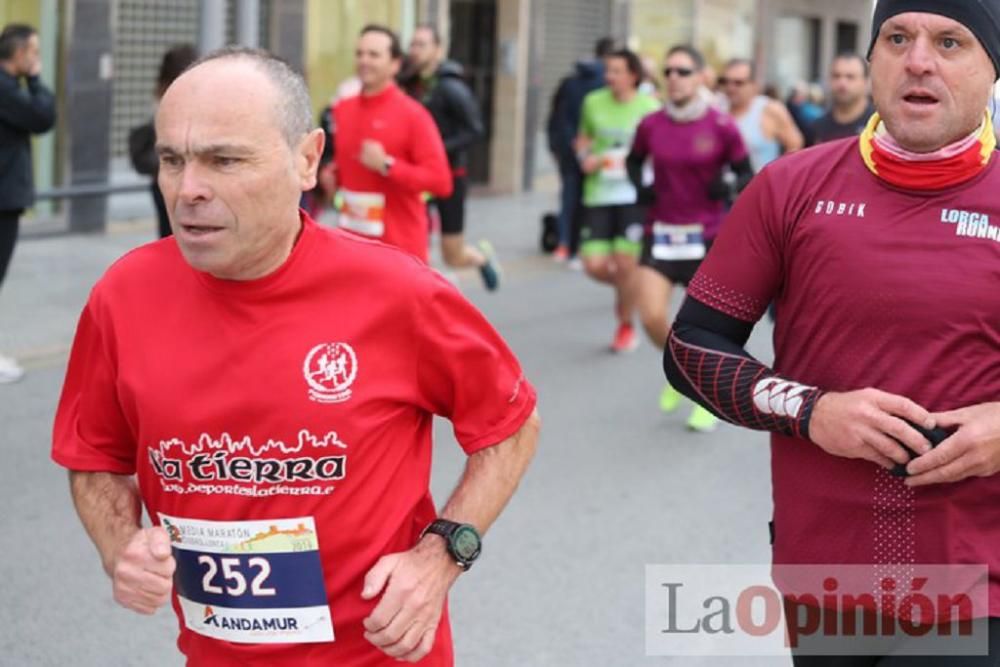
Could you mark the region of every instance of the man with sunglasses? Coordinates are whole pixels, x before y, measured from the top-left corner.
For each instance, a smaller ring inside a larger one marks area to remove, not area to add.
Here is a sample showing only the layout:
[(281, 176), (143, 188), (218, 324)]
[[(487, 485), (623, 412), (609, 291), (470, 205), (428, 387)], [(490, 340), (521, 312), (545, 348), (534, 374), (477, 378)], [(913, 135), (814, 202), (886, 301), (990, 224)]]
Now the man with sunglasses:
[[(881, 617), (899, 646), (874, 646), (826, 624), (821, 631), (835, 643), (793, 649), (795, 667), (997, 666), (1000, 662), (1000, 336), (1000, 225), (1000, 169), (988, 106), (1000, 71), (1000, 3), (971, 0), (878, 0), (868, 56), (876, 112), (860, 136), (830, 142), (777, 161), (758, 174), (740, 196), (712, 250), (693, 280), (670, 337), (664, 363), (670, 383), (721, 417), (744, 427), (770, 432), (774, 515), (770, 527), (776, 583), (785, 591), (791, 566), (810, 565), (840, 577), (830, 564), (859, 566), (867, 588), (850, 592), (870, 596), (864, 610)], [(910, 610), (882, 595), (896, 586), (927, 586), (948, 597), (969, 591), (935, 569), (945, 565), (952, 577), (986, 569), (983, 596), (952, 616), (952, 620), (979, 619), (988, 636), (990, 655), (953, 657), (970, 647), (943, 644), (945, 633), (933, 628), (951, 609)], [(751, 357), (745, 347), (754, 326), (772, 300), (778, 307), (773, 368)], [(917, 616), (930, 633), (918, 647), (905, 626)], [(824, 590), (817, 590), (811, 613), (831, 610)], [(898, 655), (900, 647), (914, 654), (938, 653), (925, 659)]]
[[(713, 107), (703, 81), (704, 58), (700, 52), (690, 46), (678, 45), (668, 51), (663, 72), (666, 82), (666, 102), (664, 112), (652, 114), (643, 120), (636, 133), (628, 160), (629, 172), (634, 184), (651, 202), (637, 280), (637, 305), (642, 323), (651, 342), (661, 351), (665, 346), (669, 331), (669, 308), (673, 286), (688, 284), (720, 229), (727, 201), (733, 193), (722, 172), (735, 173), (737, 189), (748, 182), (753, 175), (744, 144), (733, 120)], [(696, 404), (686, 424), (693, 431), (706, 432), (714, 429), (718, 421), (712, 413)], [(682, 396), (668, 384), (660, 396), (660, 409), (671, 413), (680, 406)], [(643, 166), (648, 161), (652, 164), (654, 176), (652, 188), (642, 189)]]
[(720, 79), (720, 85), (729, 103), (729, 113), (736, 121), (748, 150), (755, 173), (784, 153), (790, 153), (803, 147), (804, 139), (787, 109), (779, 102), (760, 94), (755, 77), (755, 67), (751, 61), (744, 59), (735, 59), (728, 62)]

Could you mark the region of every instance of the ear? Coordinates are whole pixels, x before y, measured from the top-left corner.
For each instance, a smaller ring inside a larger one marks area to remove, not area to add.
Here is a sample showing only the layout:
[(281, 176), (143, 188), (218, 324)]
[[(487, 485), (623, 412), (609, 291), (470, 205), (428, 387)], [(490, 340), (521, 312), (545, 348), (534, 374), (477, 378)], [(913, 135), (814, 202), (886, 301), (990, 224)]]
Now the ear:
[(313, 130), (303, 137), (297, 149), (296, 162), (302, 191), (312, 190), (317, 184), (317, 172), (325, 141), (325, 133), (322, 129), (318, 128)]

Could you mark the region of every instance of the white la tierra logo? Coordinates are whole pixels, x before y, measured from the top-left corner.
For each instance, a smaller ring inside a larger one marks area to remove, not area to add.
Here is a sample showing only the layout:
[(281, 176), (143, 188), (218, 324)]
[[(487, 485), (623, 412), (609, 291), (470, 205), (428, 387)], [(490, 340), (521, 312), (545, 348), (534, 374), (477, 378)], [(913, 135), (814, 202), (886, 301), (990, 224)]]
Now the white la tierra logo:
[(356, 353), (348, 343), (323, 343), (312, 348), (306, 357), (303, 366), (304, 377), (309, 387), (309, 398), (317, 402), (324, 403), (340, 403), (348, 400), (352, 394), (351, 387), (357, 378), (358, 370), (358, 361)]

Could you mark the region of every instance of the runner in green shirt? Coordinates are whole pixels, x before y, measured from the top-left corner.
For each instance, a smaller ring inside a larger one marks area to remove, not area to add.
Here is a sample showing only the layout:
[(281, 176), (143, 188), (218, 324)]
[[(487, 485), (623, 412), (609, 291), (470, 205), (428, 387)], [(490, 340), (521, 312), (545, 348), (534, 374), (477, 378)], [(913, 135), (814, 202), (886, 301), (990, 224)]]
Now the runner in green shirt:
[(641, 249), (645, 211), (637, 202), (637, 193), (627, 174), (625, 163), (636, 129), (643, 118), (662, 107), (658, 100), (637, 90), (643, 75), (642, 64), (637, 55), (627, 49), (613, 52), (607, 60), (606, 76), (607, 86), (589, 94), (584, 101), (577, 141), (577, 149), (585, 177), (583, 202), (585, 208), (581, 250), (585, 270), (593, 279), (613, 286), (616, 292), (615, 311), (619, 323), (611, 348), (616, 352), (632, 351), (639, 343), (632, 324), (635, 305), (632, 285)]

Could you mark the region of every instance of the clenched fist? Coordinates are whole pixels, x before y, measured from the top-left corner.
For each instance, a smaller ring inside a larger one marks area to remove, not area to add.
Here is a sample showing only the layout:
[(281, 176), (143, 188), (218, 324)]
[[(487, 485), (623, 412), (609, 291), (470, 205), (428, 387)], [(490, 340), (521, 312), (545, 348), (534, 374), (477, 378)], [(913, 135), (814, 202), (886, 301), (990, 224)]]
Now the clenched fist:
[(142, 614), (151, 615), (170, 600), (176, 562), (172, 555), (170, 539), (166, 530), (160, 526), (137, 530), (129, 540), (121, 546), (115, 555), (111, 568), (114, 598), (122, 606)]

